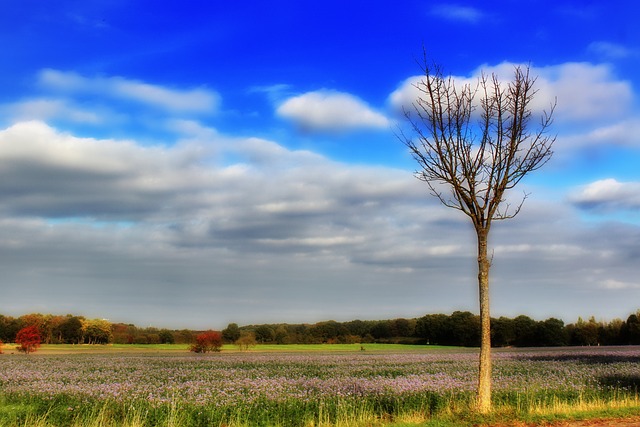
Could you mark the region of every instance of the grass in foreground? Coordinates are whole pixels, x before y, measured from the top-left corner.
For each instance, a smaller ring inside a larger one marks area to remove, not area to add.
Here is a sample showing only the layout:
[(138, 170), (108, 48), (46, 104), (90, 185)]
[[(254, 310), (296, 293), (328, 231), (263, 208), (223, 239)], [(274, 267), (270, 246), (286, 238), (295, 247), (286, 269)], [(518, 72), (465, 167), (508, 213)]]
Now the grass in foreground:
[[(517, 411), (512, 407), (498, 407), (491, 415), (478, 415), (471, 410), (467, 399), (444, 402), (431, 398), (429, 403), (443, 406), (439, 408), (427, 408), (380, 414), (376, 407), (380, 402), (361, 402), (357, 404), (323, 402), (305, 406), (293, 401), (274, 406), (266, 403), (261, 407), (243, 408), (233, 411), (210, 408), (198, 408), (167, 404), (160, 407), (150, 407), (139, 401), (123, 406), (113, 402), (91, 405), (86, 402), (81, 404), (73, 399), (63, 398), (48, 402), (3, 403), (0, 407), (0, 427), (51, 427), (55, 426), (84, 427), (127, 427), (228, 426), (249, 427), (253, 426), (358, 427), (462, 427), (501, 425), (545, 425), (549, 423), (570, 420), (613, 419), (639, 416), (640, 406), (637, 401), (614, 405), (609, 401), (590, 402), (587, 406), (591, 409), (582, 409), (581, 404), (574, 407), (566, 406), (559, 410), (553, 407), (535, 407), (532, 412), (525, 410)], [(389, 410), (393, 406), (393, 402), (387, 402)]]

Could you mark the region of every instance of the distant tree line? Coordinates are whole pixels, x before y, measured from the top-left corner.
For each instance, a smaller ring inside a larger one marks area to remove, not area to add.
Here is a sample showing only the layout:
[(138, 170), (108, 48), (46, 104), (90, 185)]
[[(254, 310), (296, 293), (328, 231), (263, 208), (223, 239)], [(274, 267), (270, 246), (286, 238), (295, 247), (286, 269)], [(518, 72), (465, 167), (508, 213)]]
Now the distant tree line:
[(87, 319), (82, 316), (77, 316), (69, 314), (64, 316), (57, 315), (33, 313), (17, 317), (7, 316), (0, 314), (0, 340), (4, 342), (15, 342), (16, 335), (22, 329), (29, 326), (35, 326), (38, 330), (44, 344), (99, 344), (120, 343), (125, 344), (192, 343), (194, 339), (194, 332), (189, 330), (181, 331), (171, 331), (166, 329), (148, 328), (139, 328), (131, 324), (113, 323), (105, 319)]
[[(345, 322), (327, 321), (314, 324), (274, 324), (252, 325), (240, 327), (234, 323), (228, 325), (221, 333), (226, 342), (235, 342), (244, 332), (252, 332), (258, 343), (286, 344), (305, 343), (397, 343), (478, 347), (480, 343), (480, 317), (467, 311), (456, 311), (450, 315), (440, 314), (431, 314), (418, 318), (369, 321), (357, 320)], [(586, 321), (580, 317), (576, 323), (565, 325), (562, 320), (554, 318), (538, 321), (523, 315), (512, 318), (502, 317), (491, 320), (491, 333), (493, 347), (593, 346), (600, 345), (640, 345), (640, 311), (628, 317), (626, 321), (616, 319), (609, 322), (599, 322), (593, 317)]]
[[(441, 314), (429, 314), (419, 318), (382, 320), (325, 321), (312, 324), (268, 324), (239, 326), (233, 322), (220, 332), (225, 343), (235, 343), (245, 348), (255, 343), (281, 344), (344, 343), (391, 343), (422, 344), (478, 347), (480, 342), (480, 317), (467, 311), (457, 311), (449, 315)], [(44, 344), (66, 343), (71, 344), (161, 344), (170, 343), (193, 344), (201, 331), (160, 329), (151, 327), (141, 328), (131, 324), (112, 323), (104, 319), (88, 319), (70, 314), (65, 316), (36, 313), (15, 317), (0, 315), (0, 342), (15, 342), (17, 333), (25, 327), (36, 326)], [(565, 325), (562, 320), (554, 318), (538, 321), (523, 315), (512, 318), (502, 317), (491, 320), (491, 330), (493, 347), (593, 346), (600, 345), (640, 345), (640, 310), (624, 320), (616, 319), (609, 322), (597, 322), (593, 316), (587, 320), (579, 318), (577, 322)]]

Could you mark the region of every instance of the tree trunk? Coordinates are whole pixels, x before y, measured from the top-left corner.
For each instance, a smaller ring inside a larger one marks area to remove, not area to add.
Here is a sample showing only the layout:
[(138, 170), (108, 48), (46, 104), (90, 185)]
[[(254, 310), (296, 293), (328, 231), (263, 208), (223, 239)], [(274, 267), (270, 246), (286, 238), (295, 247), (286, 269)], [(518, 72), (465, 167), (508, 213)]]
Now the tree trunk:
[(481, 343), (479, 365), (477, 408), (480, 413), (487, 413), (491, 411), (491, 349), (490, 326), (489, 283), (489, 276), (490, 262), (487, 255), (488, 237), (488, 227), (486, 228), (477, 230), (478, 246), (478, 276), (481, 330)]

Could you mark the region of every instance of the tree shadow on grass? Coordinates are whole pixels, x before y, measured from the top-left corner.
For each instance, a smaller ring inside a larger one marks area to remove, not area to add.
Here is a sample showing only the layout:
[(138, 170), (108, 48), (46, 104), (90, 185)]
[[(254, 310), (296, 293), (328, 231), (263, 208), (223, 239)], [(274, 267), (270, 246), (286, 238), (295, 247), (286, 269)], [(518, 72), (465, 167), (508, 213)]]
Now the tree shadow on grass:
[(636, 375), (628, 374), (630, 375), (620, 374), (613, 374), (609, 375), (606, 375), (599, 378), (597, 380), (601, 386), (611, 389), (624, 389), (634, 391), (640, 390), (640, 375)]
[(518, 356), (517, 359), (523, 360), (540, 361), (544, 361), (575, 362), (587, 364), (600, 364), (604, 365), (616, 363), (640, 363), (640, 354), (638, 353), (629, 354), (619, 353), (599, 353), (579, 352), (575, 352), (548, 354), (531, 354)]

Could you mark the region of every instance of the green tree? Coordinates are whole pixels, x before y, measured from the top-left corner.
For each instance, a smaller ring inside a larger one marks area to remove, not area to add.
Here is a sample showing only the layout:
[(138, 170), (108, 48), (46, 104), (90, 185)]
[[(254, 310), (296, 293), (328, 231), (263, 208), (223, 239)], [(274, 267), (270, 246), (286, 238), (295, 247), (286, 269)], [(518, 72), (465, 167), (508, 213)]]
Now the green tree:
[(370, 330), (370, 334), (377, 340), (383, 340), (392, 337), (392, 333), (391, 322), (387, 320), (382, 320), (374, 322), (375, 323)]
[(531, 318), (525, 315), (520, 315), (513, 319), (515, 334), (515, 340), (514, 344), (519, 347), (528, 347), (535, 346), (537, 322)]
[(447, 344), (471, 347), (475, 347), (479, 345), (480, 341), (480, 320), (478, 316), (470, 312), (455, 311), (448, 319), (446, 324), (447, 328), (448, 339), (446, 340)]
[(237, 324), (235, 323), (230, 323), (226, 328), (222, 330), (222, 335), (224, 340), (231, 343), (235, 342), (240, 336), (240, 330)]
[(254, 330), (255, 336), (257, 341), (261, 343), (272, 343), (275, 339), (275, 333), (274, 329), (267, 325), (260, 325)]
[(0, 340), (3, 340), (5, 342), (15, 342), (15, 337), (17, 333), (22, 327), (22, 322), (18, 319), (8, 316), (0, 315)]
[(447, 326), (448, 316), (444, 314), (429, 314), (431, 315), (426, 315), (418, 319), (416, 323), (416, 335), (424, 340), (429, 344), (445, 344), (447, 335)]
[(66, 321), (66, 317), (58, 315), (54, 316), (49, 314), (50, 339), (49, 343), (54, 343), (58, 344), (63, 342), (62, 332), (60, 328)]
[(175, 342), (174, 334), (169, 330), (167, 329), (162, 329), (159, 333), (159, 335), (160, 343), (165, 344), (174, 344)]
[(603, 345), (620, 345), (625, 344), (623, 337), (624, 322), (620, 319), (614, 319), (608, 323), (600, 325), (599, 332), (599, 342)]
[(621, 333), (623, 338), (626, 344), (635, 345), (640, 344), (640, 309), (638, 312), (630, 315), (621, 329)]
[(587, 346), (593, 346), (598, 345), (599, 326), (594, 317), (590, 317), (589, 321), (584, 321), (580, 316), (577, 322), (573, 326), (571, 341), (572, 345)]
[(340, 341), (340, 339), (349, 334), (348, 329), (344, 326), (336, 321), (330, 320), (331, 321), (319, 322), (317, 323), (310, 328), (310, 332), (319, 342), (328, 343), (334, 343)]
[(513, 345), (515, 341), (515, 328), (514, 321), (506, 317), (502, 316), (497, 319), (492, 319), (491, 324), (491, 335), (492, 345), (496, 347), (504, 347)]
[(564, 323), (562, 320), (554, 318), (549, 318), (542, 322), (538, 322), (536, 329), (536, 345), (541, 346), (565, 346), (569, 344), (568, 336), (565, 329)]
[(77, 344), (83, 341), (83, 320), (85, 319), (75, 316), (67, 315), (65, 321), (59, 326), (60, 334), (61, 338), (64, 343), (71, 344)]
[(287, 328), (283, 325), (278, 325), (275, 330), (274, 332), (275, 338), (275, 342), (278, 344), (284, 344), (287, 342), (288, 338), (288, 332)]
[(415, 323), (407, 319), (401, 318), (397, 318), (399, 319), (394, 319), (391, 323), (391, 330), (392, 336), (399, 337), (409, 337), (413, 335), (415, 331)]
[(489, 285), (490, 260), (488, 256), (489, 233), (494, 221), (512, 218), (518, 214), (526, 197), (514, 207), (507, 202), (507, 192), (512, 189), (528, 174), (544, 165), (552, 155), (551, 147), (555, 139), (544, 135), (552, 122), (553, 105), (550, 113), (544, 113), (536, 131), (531, 129), (531, 103), (536, 92), (534, 88), (535, 78), (531, 77), (529, 68), (515, 67), (513, 81), (502, 83), (495, 74), (488, 76), (483, 74), (475, 86), (457, 85), (453, 79), (446, 77), (439, 66), (429, 64), (425, 55), (422, 80), (414, 86), (420, 91), (411, 111), (406, 111), (406, 117), (415, 138), (400, 135), (419, 166), (416, 176), (428, 185), (432, 193), (443, 205), (460, 211), (469, 217), (474, 227), (477, 241), (478, 280), (481, 327), (481, 342), (477, 394), (477, 408), (484, 414), (491, 410), (491, 351)]

